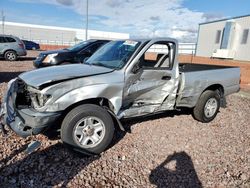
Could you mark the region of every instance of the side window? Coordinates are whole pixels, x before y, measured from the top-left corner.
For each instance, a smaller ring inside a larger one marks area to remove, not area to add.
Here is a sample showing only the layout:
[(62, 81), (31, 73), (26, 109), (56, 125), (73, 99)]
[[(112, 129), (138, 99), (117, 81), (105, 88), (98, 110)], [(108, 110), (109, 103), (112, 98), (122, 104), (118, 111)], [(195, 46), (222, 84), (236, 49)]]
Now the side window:
[(143, 55), (140, 59), (139, 63), (140, 67), (148, 69), (167, 68), (167, 69), (171, 68), (172, 63), (173, 65), (175, 50), (175, 44), (174, 44), (170, 42), (164, 42), (166, 43), (161, 43), (153, 44)]
[(104, 44), (102, 43), (96, 43), (92, 45), (88, 48), (91, 53), (93, 53)]
[(0, 37), (0, 43), (8, 43), (15, 42), (17, 41), (13, 38), (9, 37)]
[(219, 44), (221, 39), (221, 30), (217, 30), (216, 35), (215, 44)]
[(17, 41), (13, 38), (9, 37), (5, 37), (5, 41), (8, 42), (12, 43), (10, 42), (15, 42)]
[(241, 43), (242, 44), (247, 44), (249, 32), (249, 29), (244, 29), (243, 32)]
[(4, 43), (5, 41), (4, 42), (4, 37), (0, 37), (0, 43)]

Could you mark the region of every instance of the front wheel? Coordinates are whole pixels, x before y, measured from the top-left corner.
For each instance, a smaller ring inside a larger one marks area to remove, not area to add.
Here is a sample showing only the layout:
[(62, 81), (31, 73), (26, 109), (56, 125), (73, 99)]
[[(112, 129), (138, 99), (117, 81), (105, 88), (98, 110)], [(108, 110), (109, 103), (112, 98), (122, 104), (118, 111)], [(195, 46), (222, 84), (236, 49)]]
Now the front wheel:
[(62, 141), (68, 145), (73, 146), (74, 150), (87, 154), (98, 154), (104, 151), (108, 146), (111, 142), (114, 134), (114, 124), (112, 119), (109, 113), (104, 109), (99, 106), (91, 104), (85, 104), (77, 107), (72, 110), (68, 113), (63, 121), (61, 129), (61, 137)]
[(220, 106), (220, 96), (217, 91), (208, 90), (204, 92), (203, 92), (198, 101), (196, 105), (193, 110), (193, 115), (195, 119), (204, 123), (207, 123), (212, 121), (216, 116), (219, 110)]

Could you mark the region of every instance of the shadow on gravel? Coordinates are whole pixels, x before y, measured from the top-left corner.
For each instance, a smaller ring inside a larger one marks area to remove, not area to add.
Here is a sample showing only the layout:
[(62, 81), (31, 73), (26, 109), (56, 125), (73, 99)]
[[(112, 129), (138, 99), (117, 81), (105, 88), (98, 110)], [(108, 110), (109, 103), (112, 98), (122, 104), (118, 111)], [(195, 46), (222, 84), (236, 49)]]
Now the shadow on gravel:
[(179, 111), (171, 111), (148, 115), (140, 117), (131, 118), (127, 119), (122, 119), (121, 122), (124, 127), (125, 131), (121, 131), (118, 127), (118, 125), (117, 124), (116, 132), (112, 141), (112, 142), (108, 148), (112, 148), (115, 145), (121, 140), (122, 140), (124, 136), (128, 133), (131, 133), (131, 130), (132, 126), (138, 123), (149, 121), (153, 120), (167, 117), (171, 117), (183, 115), (192, 115), (192, 110), (188, 108), (183, 108)]
[(20, 57), (16, 60), (19, 61), (32, 61), (36, 59), (36, 57)]
[[(32, 61), (36, 59), (36, 57), (19, 57), (16, 61)], [(0, 57), (0, 59), (1, 61), (8, 61), (4, 59), (3, 57)], [(14, 62), (16, 62), (14, 61)]]
[(179, 116), (184, 115), (192, 115), (192, 109), (188, 108), (183, 108), (179, 110), (181, 111), (170, 111), (154, 114), (144, 116), (140, 117), (131, 118), (122, 120), (122, 123), (127, 132), (131, 132), (131, 127), (135, 124), (148, 121), (164, 118), (169, 117)]
[(199, 179), (194, 168), (194, 166), (190, 156), (185, 152), (183, 151), (184, 152), (172, 153), (174, 154), (168, 156), (165, 161), (161, 163), (158, 167), (151, 171), (151, 173), (149, 177), (150, 182), (155, 185), (159, 188), (172, 187), (184, 187), (197, 188), (201, 188), (202, 184)]
[(0, 83), (4, 82), (8, 82), (12, 79), (18, 76), (22, 73), (24, 72), (0, 72)]
[(24, 158), (13, 163), (8, 164), (12, 160), (18, 158), (17, 154), (23, 151), (25, 147), (21, 147), (18, 151), (14, 151), (11, 155), (1, 161), (9, 165), (5, 165), (0, 168), (0, 187), (50, 187), (58, 185), (61, 187), (66, 187), (73, 178), (82, 170), (91, 163), (99, 158), (99, 156), (84, 157), (75, 153), (71, 152), (60, 143), (58, 143), (43, 150), (39, 150), (24, 157)]
[(5, 158), (0, 160), (0, 174), (1, 172), (2, 166), (6, 164), (8, 162), (14, 157), (25, 150), (27, 148), (28, 144), (26, 144), (22, 146), (18, 149), (13, 151), (10, 155)]
[[(85, 156), (71, 151), (66, 147), (60, 143), (58, 143), (43, 150), (39, 150), (18, 160), (18, 155), (24, 151), (27, 145), (22, 146), (20, 149), (13, 151), (13, 153), (0, 161), (0, 187), (52, 187), (57, 185), (60, 187), (70, 187), (68, 184), (77, 174), (94, 161), (100, 158), (100, 156)], [(167, 158), (162, 164), (152, 171), (150, 178), (150, 182), (160, 187), (165, 187), (169, 185), (173, 187), (201, 187), (201, 184), (197, 176), (191, 159), (184, 151), (180, 153), (175, 153)], [(126, 134), (134, 124), (155, 119), (180, 115), (190, 114), (190, 110), (183, 110), (181, 111), (164, 113), (147, 116), (140, 118), (135, 118), (127, 120), (123, 120), (123, 124), (125, 127), (126, 131), (117, 131), (112, 142), (111, 147), (118, 143)], [(166, 168), (165, 165), (175, 160), (176, 162), (176, 170), (172, 171)], [(58, 133), (54, 133), (51, 137), (57, 140)]]

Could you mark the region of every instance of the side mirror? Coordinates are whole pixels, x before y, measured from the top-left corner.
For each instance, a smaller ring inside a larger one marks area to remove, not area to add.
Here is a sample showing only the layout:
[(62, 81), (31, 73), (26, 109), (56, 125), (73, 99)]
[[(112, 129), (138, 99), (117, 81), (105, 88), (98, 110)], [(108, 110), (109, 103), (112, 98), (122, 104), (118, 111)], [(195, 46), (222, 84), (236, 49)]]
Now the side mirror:
[(89, 58), (90, 57), (87, 57), (83, 59), (82, 63), (85, 64)]
[(137, 62), (132, 69), (131, 72), (135, 74), (138, 73), (141, 68), (139, 64), (139, 62)]

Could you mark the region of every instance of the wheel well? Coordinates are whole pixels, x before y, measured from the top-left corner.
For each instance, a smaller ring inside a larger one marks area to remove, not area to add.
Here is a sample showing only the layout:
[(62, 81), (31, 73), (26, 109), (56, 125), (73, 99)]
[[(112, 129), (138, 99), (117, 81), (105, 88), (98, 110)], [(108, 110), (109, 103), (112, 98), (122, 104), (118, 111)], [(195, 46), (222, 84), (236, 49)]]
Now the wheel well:
[(224, 89), (222, 85), (218, 84), (213, 84), (215, 85), (212, 85), (206, 88), (202, 93), (207, 90), (218, 91), (218, 92), (221, 98), (222, 97), (224, 96)]
[(12, 49), (7, 49), (9, 50), (5, 50), (3, 54), (4, 54), (5, 56), (6, 52), (11, 51), (16, 52), (14, 53), (18, 53), (16, 51)]
[(105, 98), (103, 98), (99, 97), (101, 98), (96, 98), (88, 99), (81, 101), (78, 102), (71, 105), (64, 110), (65, 115), (66, 114), (74, 108), (80, 105), (85, 104), (94, 104), (100, 106), (106, 107), (113, 112), (114, 111), (114, 107), (113, 106), (109, 100)]
[(76, 102), (78, 103), (73, 104), (64, 110), (62, 116), (61, 116), (63, 120), (66, 115), (66, 114), (74, 108), (80, 105), (85, 104), (93, 104), (106, 108), (109, 113), (110, 113), (111, 117), (115, 123), (115, 127), (120, 129), (124, 131), (125, 130), (123, 126), (122, 125), (119, 120), (113, 112), (114, 112), (114, 107), (110, 101), (106, 98), (103, 98), (99, 97), (101, 98), (97, 98), (87, 99), (82, 101)]

